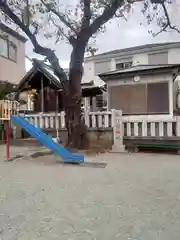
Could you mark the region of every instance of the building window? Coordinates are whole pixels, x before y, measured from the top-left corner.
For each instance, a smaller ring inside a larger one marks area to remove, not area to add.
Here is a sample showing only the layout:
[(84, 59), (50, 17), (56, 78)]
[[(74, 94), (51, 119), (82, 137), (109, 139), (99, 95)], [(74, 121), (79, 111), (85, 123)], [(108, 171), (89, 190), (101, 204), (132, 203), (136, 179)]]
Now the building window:
[(12, 61), (16, 61), (17, 57), (17, 49), (16, 45), (15, 45), (11, 42), (9, 42), (9, 59), (14, 60)]
[(117, 71), (118, 70), (122, 69), (129, 68), (132, 66), (132, 61), (127, 61), (129, 62), (125, 62), (117, 63), (116, 66)]
[(8, 59), (8, 40), (4, 38), (1, 38), (0, 36), (0, 55), (4, 57), (7, 57)]
[(9, 42), (7, 38), (0, 37), (0, 56), (2, 56), (10, 59), (14, 61), (18, 60), (17, 59), (17, 48), (15, 44), (10, 41)]

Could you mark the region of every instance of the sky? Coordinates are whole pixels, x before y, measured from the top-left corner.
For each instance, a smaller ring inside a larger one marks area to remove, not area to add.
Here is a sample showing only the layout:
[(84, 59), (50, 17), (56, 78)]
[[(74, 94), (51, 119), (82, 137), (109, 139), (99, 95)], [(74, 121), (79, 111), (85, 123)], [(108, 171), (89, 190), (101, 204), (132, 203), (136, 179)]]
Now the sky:
[[(180, 41), (180, 34), (174, 32), (170, 32), (162, 33), (155, 37), (153, 37), (149, 32), (148, 34), (148, 30), (153, 30), (153, 32), (158, 32), (157, 25), (154, 24), (150, 26), (147, 25), (146, 21), (142, 15), (140, 5), (136, 4), (133, 8), (131, 13), (128, 17), (128, 20), (126, 21), (122, 19), (113, 19), (110, 23), (106, 24), (106, 32), (97, 37), (97, 41), (96, 46), (98, 49), (98, 53), (100, 53), (112, 50), (130, 47), (140, 45), (159, 42), (163, 42)], [(41, 36), (40, 42), (45, 46), (51, 47), (51, 48), (55, 49), (56, 53), (60, 59), (60, 63), (62, 67), (67, 68), (69, 64), (70, 55), (71, 51), (71, 46), (64, 41), (60, 41), (56, 46), (52, 40), (48, 40), (42, 37)], [(178, 26), (179, 19), (178, 14), (179, 16), (180, 5), (179, 8), (174, 7), (171, 11), (172, 22)], [(35, 57), (42, 58), (34, 54), (32, 46), (30, 42), (27, 42), (26, 47), (26, 54), (30, 57)], [(26, 62), (26, 70), (28, 71), (31, 67), (31, 63), (28, 59)]]

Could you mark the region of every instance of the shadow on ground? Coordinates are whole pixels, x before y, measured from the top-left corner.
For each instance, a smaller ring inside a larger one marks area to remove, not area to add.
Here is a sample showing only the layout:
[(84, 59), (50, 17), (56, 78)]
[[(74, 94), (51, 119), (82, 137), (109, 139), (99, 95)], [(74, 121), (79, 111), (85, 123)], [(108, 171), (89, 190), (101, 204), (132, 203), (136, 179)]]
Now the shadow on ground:
[(53, 155), (53, 152), (49, 151), (47, 152), (36, 152), (30, 155), (30, 157), (35, 158), (41, 157), (44, 156)]
[(85, 161), (85, 162), (81, 164), (73, 163), (59, 162), (60, 164), (69, 165), (74, 165), (79, 167), (83, 167), (98, 168), (105, 168), (107, 165), (107, 163), (97, 162), (92, 162), (88, 161), (90, 162)]
[[(85, 162), (80, 164), (76, 163), (69, 163), (62, 161), (60, 161), (56, 160), (55, 163), (58, 164), (64, 165), (67, 166), (74, 166), (81, 167), (98, 168), (105, 168), (107, 165), (107, 163), (100, 162), (96, 162), (88, 161), (85, 160)], [(53, 152), (49, 151), (44, 152), (40, 151), (42, 152), (37, 152), (33, 153), (28, 157), (30, 157), (34, 159), (37, 159), (46, 156), (54, 155)], [(14, 157), (11, 160), (11, 161), (16, 160), (19, 158), (21, 158), (26, 157), (22, 155), (18, 155)], [(52, 160), (51, 163), (53, 162)]]

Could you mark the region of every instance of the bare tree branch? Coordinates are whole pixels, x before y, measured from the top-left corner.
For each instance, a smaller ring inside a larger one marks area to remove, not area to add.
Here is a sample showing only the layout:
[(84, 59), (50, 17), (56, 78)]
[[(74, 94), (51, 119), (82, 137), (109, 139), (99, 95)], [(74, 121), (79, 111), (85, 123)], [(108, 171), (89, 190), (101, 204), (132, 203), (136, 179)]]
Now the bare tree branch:
[(90, 24), (91, 14), (91, 7), (90, 9), (91, 0), (83, 0), (84, 6), (83, 12), (84, 12), (83, 18), (82, 21), (82, 28), (85, 29), (83, 28), (88, 28)]
[(70, 21), (70, 19), (68, 20), (67, 21), (65, 15), (59, 12), (49, 4), (45, 3), (44, 0), (40, 0), (45, 7), (54, 14), (62, 21), (60, 22), (63, 22), (65, 26), (66, 26), (72, 31), (76, 34), (77, 34), (76, 28), (73, 27)]
[(54, 26), (58, 29), (58, 35), (60, 35), (64, 37), (72, 46), (75, 44), (76, 40), (73, 36), (69, 36), (64, 32), (63, 28), (61, 28), (58, 24), (57, 25), (53, 19), (50, 19), (50, 20)]
[(39, 27), (39, 26), (36, 22), (32, 21), (32, 23), (31, 23), (34, 28), (34, 30), (33, 35), (37, 35)]
[(112, 18), (115, 14), (118, 8), (119, 8), (124, 5), (124, 0), (112, 0), (112, 2), (108, 5), (105, 8), (102, 14), (94, 20), (90, 27), (90, 34), (91, 36), (96, 33), (98, 29)]
[(177, 32), (180, 33), (180, 29), (179, 29), (174, 25), (172, 25), (168, 11), (165, 4), (165, 0), (151, 0), (152, 3), (158, 4), (162, 6), (165, 16), (167, 22), (166, 23), (160, 31), (153, 35), (156, 36), (163, 32), (164, 30), (165, 32), (168, 28)]
[[(99, 28), (115, 16), (117, 10), (123, 6), (124, 4), (124, 0), (112, 0), (111, 3), (106, 6), (102, 14), (94, 20), (90, 27), (90, 36), (91, 36), (95, 33), (96, 33)], [(136, 2), (142, 2), (145, 0), (128, 0), (127, 2), (131, 4), (135, 3)]]
[(68, 89), (67, 89), (66, 85), (67, 79), (66, 73), (65, 75), (64, 71), (60, 66), (59, 61), (53, 50), (50, 49), (42, 46), (39, 44), (35, 36), (30, 30), (28, 26), (25, 25), (11, 9), (6, 3), (4, 0), (0, 0), (0, 10), (2, 10), (15, 24), (19, 26), (22, 30), (28, 37), (32, 43), (34, 47), (34, 52), (46, 56), (48, 60), (51, 64), (55, 75), (58, 76), (59, 79), (61, 79), (62, 86), (66, 94)]
[(32, 62), (33, 60), (27, 55), (25, 55), (25, 59), (26, 58), (30, 61)]
[(159, 34), (163, 32), (167, 32), (168, 25), (165, 25), (161, 30), (155, 33), (152, 33), (152, 36), (155, 37), (159, 35)]
[(138, 2), (143, 2), (145, 0), (127, 0), (128, 3), (132, 4)]

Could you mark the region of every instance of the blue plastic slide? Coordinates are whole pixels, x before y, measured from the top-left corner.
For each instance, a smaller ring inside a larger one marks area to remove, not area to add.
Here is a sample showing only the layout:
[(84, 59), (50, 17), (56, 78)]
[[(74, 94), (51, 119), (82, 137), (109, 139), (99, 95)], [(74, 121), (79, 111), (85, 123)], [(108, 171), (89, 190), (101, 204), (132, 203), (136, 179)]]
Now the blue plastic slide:
[(61, 157), (64, 161), (64, 162), (73, 163), (83, 163), (84, 161), (84, 156), (82, 155), (77, 154), (73, 154), (63, 147), (62, 145), (58, 144), (52, 140), (52, 138), (43, 132), (40, 128), (36, 127), (20, 116), (13, 116), (12, 114), (11, 119), (14, 122), (26, 131), (40, 143), (46, 146), (47, 147), (57, 155)]

